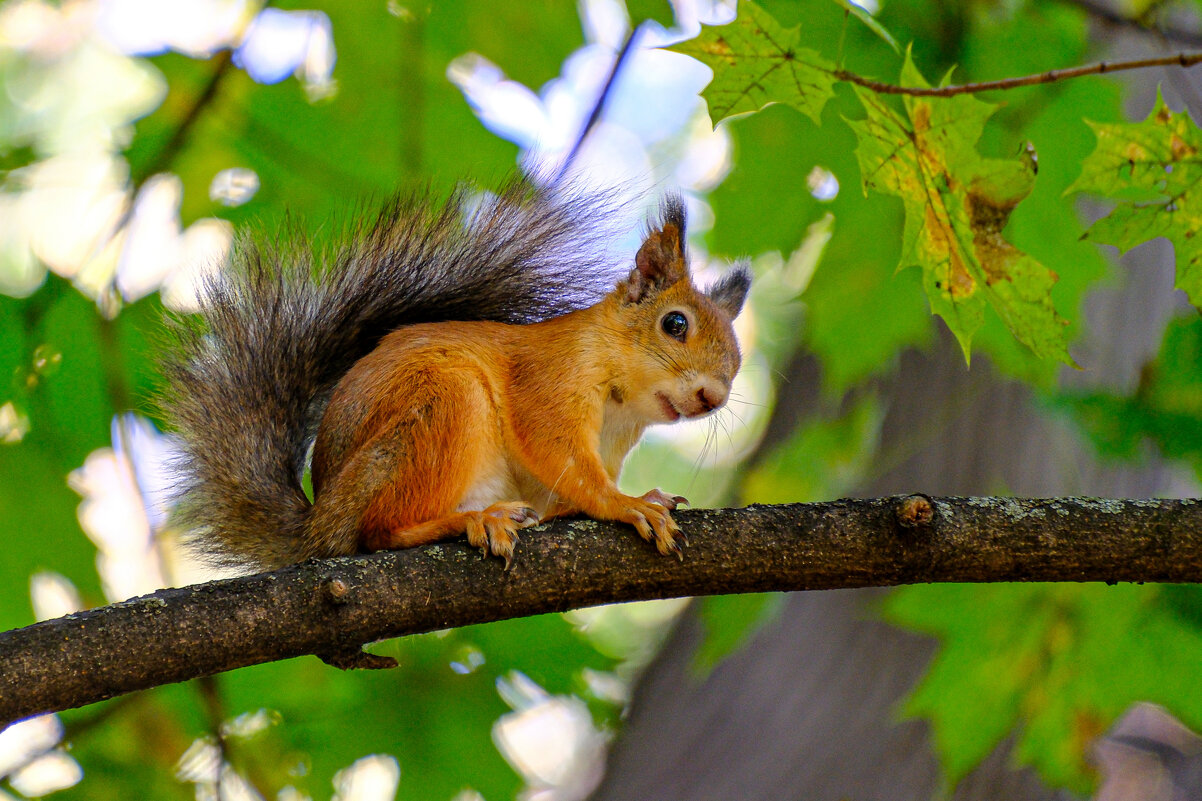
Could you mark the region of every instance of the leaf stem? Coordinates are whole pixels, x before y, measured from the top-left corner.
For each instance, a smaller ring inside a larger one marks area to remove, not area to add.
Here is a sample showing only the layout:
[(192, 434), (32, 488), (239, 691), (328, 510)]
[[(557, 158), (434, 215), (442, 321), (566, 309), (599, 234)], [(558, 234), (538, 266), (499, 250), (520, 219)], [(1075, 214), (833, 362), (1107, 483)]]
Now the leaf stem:
[(844, 17), (840, 35), (837, 58), (836, 60), (839, 65), (839, 70), (843, 72), (844, 62), (844, 47), (850, 14), (850, 10), (844, 10)]
[(931, 97), (948, 97), (963, 94), (994, 90), (1004, 90), (1049, 83), (1082, 76), (1161, 66), (1175, 66), (1188, 67), (1202, 62), (1202, 53), (1180, 53), (1172, 56), (1127, 61), (1103, 62), (1064, 69), (1052, 70), (1038, 74), (991, 81), (936, 87), (906, 87), (874, 81), (843, 69), (834, 70), (831, 74), (838, 79), (858, 85), (880, 94), (888, 94)]

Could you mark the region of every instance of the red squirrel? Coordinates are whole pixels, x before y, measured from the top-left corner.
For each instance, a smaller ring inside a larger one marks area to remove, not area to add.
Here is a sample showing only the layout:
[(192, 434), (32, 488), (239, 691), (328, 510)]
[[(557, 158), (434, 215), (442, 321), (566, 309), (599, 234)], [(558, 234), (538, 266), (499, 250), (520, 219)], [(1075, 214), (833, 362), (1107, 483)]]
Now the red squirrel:
[[(199, 315), (173, 321), (174, 340), (164, 359), (163, 415), (181, 436), (179, 510), (203, 554), (217, 560), (270, 569), (306, 559), (412, 546), (458, 537), (510, 563), (519, 530), (551, 517), (576, 514), (629, 523), (663, 554), (681, 554), (685, 539), (670, 514), (685, 499), (654, 489), (637, 497), (621, 493), (616, 484), (624, 459), (648, 425), (701, 417), (725, 405), (741, 358), (732, 326), (750, 288), (750, 270), (740, 264), (703, 292), (692, 283), (686, 255), (684, 205), (678, 196), (668, 196), (624, 278), (606, 287), (597, 197), (516, 180), (491, 197), (460, 189), (442, 204), (422, 194), (391, 202), (375, 220), (350, 232), (347, 243), (324, 258), (303, 245), (269, 247), (242, 241), (226, 270), (202, 283)], [(312, 504), (301, 486), (311, 446)]]

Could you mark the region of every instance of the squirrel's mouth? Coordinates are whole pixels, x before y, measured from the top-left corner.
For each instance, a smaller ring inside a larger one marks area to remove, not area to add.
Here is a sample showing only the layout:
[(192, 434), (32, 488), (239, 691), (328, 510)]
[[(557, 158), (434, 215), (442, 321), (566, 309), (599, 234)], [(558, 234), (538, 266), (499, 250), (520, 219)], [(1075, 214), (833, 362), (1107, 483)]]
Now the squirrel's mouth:
[(655, 395), (668, 422), (674, 422), (680, 418), (681, 414), (665, 393), (656, 391)]

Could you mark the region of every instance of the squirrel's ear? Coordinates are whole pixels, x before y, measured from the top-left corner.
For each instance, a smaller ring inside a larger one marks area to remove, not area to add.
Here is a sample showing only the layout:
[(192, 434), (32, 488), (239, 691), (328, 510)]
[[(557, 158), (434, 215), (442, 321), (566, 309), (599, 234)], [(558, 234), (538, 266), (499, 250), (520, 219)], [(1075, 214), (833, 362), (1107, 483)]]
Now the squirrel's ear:
[(661, 210), (662, 221), (657, 228), (651, 231), (637, 253), (634, 267), (626, 282), (625, 300), (629, 303), (638, 303), (681, 280), (687, 280), (689, 276), (685, 255), (685, 222), (683, 201), (679, 196), (671, 195), (665, 201)]
[(708, 288), (705, 294), (720, 308), (726, 312), (732, 319), (738, 316), (743, 306), (750, 287), (752, 276), (748, 263), (744, 260), (739, 262), (724, 276), (717, 282)]

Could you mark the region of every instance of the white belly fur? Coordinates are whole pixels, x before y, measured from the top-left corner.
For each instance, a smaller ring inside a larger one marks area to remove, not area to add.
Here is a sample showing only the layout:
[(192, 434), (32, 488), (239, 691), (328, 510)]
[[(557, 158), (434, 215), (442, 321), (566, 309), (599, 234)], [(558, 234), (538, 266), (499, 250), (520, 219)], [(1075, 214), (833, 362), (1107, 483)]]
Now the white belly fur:
[(496, 503), (522, 501), (527, 499), (521, 497), (512, 476), (508, 470), (504, 469), (478, 478), (462, 497), (455, 511), (480, 511)]

